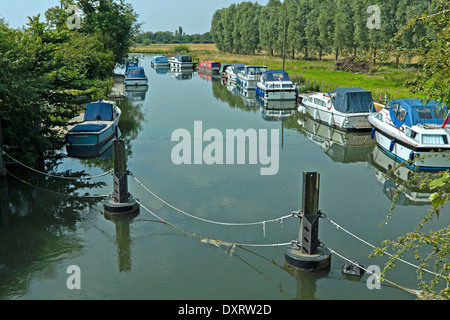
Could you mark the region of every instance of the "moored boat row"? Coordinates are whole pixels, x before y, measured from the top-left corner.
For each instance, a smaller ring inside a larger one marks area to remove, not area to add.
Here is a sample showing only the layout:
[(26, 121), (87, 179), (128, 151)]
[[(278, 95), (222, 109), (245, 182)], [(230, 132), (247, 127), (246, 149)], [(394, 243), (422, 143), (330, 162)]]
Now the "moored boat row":
[[(372, 132), (370, 136), (378, 145), (381, 151), (399, 163), (405, 162), (408, 169), (424, 171), (437, 171), (450, 169), (450, 163), (447, 159), (446, 153), (450, 153), (450, 132), (448, 107), (433, 101), (424, 102), (418, 99), (398, 99), (384, 105), (374, 101), (371, 92), (359, 87), (345, 88), (340, 88), (327, 92), (314, 92), (298, 93), (298, 85), (292, 82), (286, 70), (268, 70), (267, 66), (259, 65), (229, 64), (216, 61), (205, 60), (198, 63), (198, 73), (212, 76), (219, 75), (229, 82), (234, 84), (246, 92), (249, 99), (254, 97), (263, 102), (285, 101), (296, 101), (293, 105), (299, 112), (308, 113), (311, 118), (336, 130), (360, 132)], [(192, 68), (196, 65), (191, 57), (187, 55), (178, 55), (170, 59), (163, 56), (155, 56), (152, 62), (153, 68), (159, 63), (180, 69), (186, 68)], [(127, 73), (139, 67), (131, 64), (127, 68)], [(281, 103), (276, 109), (283, 109), (286, 104)], [(300, 100), (300, 106), (296, 103)]]

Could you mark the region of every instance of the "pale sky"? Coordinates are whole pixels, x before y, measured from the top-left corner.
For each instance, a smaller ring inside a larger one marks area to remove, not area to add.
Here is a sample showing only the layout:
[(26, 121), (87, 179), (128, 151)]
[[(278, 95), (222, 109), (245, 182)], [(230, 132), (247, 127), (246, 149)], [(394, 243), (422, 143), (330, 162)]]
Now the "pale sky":
[[(142, 27), (143, 31), (170, 31), (174, 32), (181, 25), (184, 32), (188, 34), (193, 34), (197, 33), (202, 34), (210, 30), (212, 16), (216, 10), (229, 6), (234, 3), (238, 3), (243, 2), (238, 0), (127, 0), (126, 2), (131, 4), (138, 15), (139, 13), (139, 21), (145, 23)], [(4, 18), (10, 27), (17, 28), (24, 26), (28, 21), (27, 17), (39, 14), (43, 15), (48, 8), (59, 5), (59, 0), (0, 0), (0, 17)], [(266, 5), (269, 0), (253, 0), (253, 2), (257, 2), (262, 5)]]

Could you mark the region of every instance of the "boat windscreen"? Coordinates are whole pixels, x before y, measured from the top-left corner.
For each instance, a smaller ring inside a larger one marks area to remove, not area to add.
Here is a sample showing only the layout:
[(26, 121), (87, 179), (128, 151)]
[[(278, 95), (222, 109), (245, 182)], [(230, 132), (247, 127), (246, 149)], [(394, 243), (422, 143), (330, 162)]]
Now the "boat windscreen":
[(128, 70), (127, 77), (130, 78), (146, 78), (144, 69), (139, 67), (140, 68), (131, 68)]
[(108, 103), (100, 102), (96, 103), (90, 103), (86, 105), (85, 113), (84, 118), (85, 121), (109, 121), (113, 120), (113, 111), (112, 104)]

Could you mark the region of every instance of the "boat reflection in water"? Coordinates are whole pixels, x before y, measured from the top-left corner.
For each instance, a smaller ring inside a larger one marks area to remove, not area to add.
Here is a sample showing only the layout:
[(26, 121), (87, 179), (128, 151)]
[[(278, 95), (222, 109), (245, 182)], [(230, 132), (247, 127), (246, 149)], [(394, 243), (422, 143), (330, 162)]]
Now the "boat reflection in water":
[(201, 79), (211, 82), (216, 82), (220, 81), (220, 76), (198, 71), (198, 74)]
[(146, 98), (146, 94), (149, 88), (149, 86), (139, 86), (135, 87), (126, 87), (126, 89), (125, 94), (129, 101), (133, 103), (142, 103), (144, 102)]
[(257, 101), (256, 98), (256, 94), (255, 90), (250, 90), (243, 88), (239, 86), (236, 86), (236, 90), (238, 94), (244, 102), (244, 104), (246, 107), (250, 107), (252, 108), (257, 107), (259, 106)]
[(261, 106), (260, 111), (261, 109), (261, 114), (262, 118), (266, 121), (282, 121), (292, 116), (295, 112), (292, 110), (286, 109), (288, 110), (276, 109), (268, 109)]
[(365, 162), (369, 153), (372, 151), (376, 144), (368, 133), (347, 132), (341, 131), (313, 120), (313, 119), (308, 116), (300, 116), (298, 119), (298, 123), (303, 129), (310, 140), (319, 145), (324, 149), (326, 154), (335, 162), (349, 163), (360, 162)]
[(101, 145), (89, 146), (67, 145), (66, 149), (68, 157), (72, 158), (85, 159), (104, 158), (102, 159), (113, 158), (113, 151), (112, 147), (114, 138), (115, 139), (121, 138), (121, 133), (119, 128), (117, 128), (116, 135), (112, 137), (103, 144)]
[(256, 94), (256, 100), (261, 107), (265, 109), (272, 110), (281, 110), (283, 111), (288, 110), (292, 112), (297, 108), (297, 102), (294, 100), (265, 100), (260, 97)]
[[(431, 173), (413, 171), (405, 166), (400, 164), (391, 158), (376, 145), (373, 150), (368, 156), (368, 161), (374, 171), (376, 178), (379, 182), (385, 195), (390, 199), (401, 205), (428, 205), (431, 203), (429, 199), (433, 191), (428, 188), (421, 187), (421, 183), (425, 178), (429, 177)], [(402, 193), (398, 196), (397, 196), (398, 192)]]
[(194, 71), (191, 69), (182, 69), (170, 68), (169, 70), (169, 74), (173, 75), (177, 80), (189, 80), (193, 78)]

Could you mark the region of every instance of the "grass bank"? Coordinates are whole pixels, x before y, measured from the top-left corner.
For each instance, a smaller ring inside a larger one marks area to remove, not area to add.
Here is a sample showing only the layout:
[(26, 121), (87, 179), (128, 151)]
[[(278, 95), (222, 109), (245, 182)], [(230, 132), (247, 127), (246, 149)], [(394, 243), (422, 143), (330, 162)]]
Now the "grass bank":
[[(285, 60), (285, 70), (293, 77), (302, 77), (305, 81), (316, 84), (321, 90), (328, 91), (340, 87), (361, 87), (372, 92), (374, 99), (378, 100), (380, 96), (384, 98), (385, 94), (390, 100), (401, 98), (422, 97), (419, 95), (413, 95), (409, 91), (403, 84), (406, 79), (414, 70), (405, 64), (403, 68), (398, 68), (390, 64), (383, 65), (375, 74), (359, 73), (354, 73), (342, 71), (336, 71), (334, 67), (334, 59), (331, 57), (326, 57), (321, 61), (314, 60), (292, 59), (288, 57)], [(214, 44), (182, 44), (183, 47), (188, 48), (188, 54), (200, 60), (212, 60), (224, 63), (262, 64), (271, 69), (282, 69), (283, 61), (281, 57), (272, 56), (262, 53), (254, 55), (246, 55), (230, 54), (219, 51)], [(135, 53), (161, 53), (169, 55), (175, 55), (181, 44), (154, 44), (147, 46), (139, 46), (133, 47), (131, 51)]]

